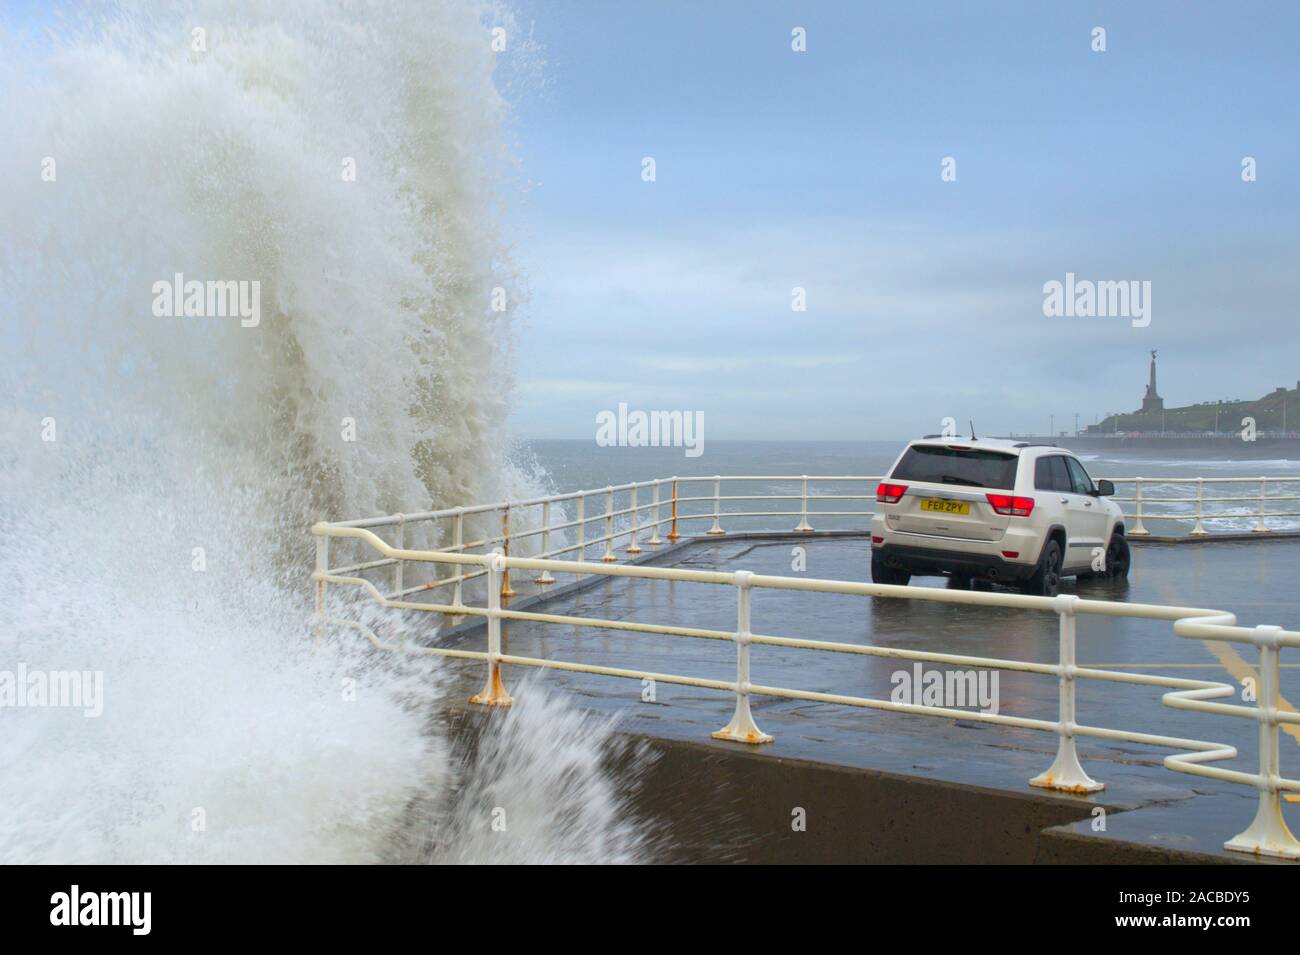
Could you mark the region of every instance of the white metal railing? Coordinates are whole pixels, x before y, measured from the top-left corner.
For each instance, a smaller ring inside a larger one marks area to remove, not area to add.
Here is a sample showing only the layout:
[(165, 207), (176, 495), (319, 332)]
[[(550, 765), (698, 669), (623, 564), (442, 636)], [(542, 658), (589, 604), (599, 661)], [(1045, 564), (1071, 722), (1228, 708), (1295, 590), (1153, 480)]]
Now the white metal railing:
[[(810, 518), (870, 519), (872, 509), (810, 509), (810, 502), (874, 502), (878, 476), (715, 476), (711, 477), (673, 477), (505, 502), (338, 522), (331, 526), (371, 529), (391, 528), (395, 545), (402, 547), (407, 529), (417, 523), (429, 524), (445, 544), (436, 550), (443, 553), (484, 553), (498, 547), (507, 556), (523, 547), (529, 556), (617, 562), (616, 543), (625, 543), (624, 553), (640, 554), (642, 543), (653, 546), (681, 539), (684, 526), (710, 521), (706, 534), (723, 535), (722, 519), (799, 518), (794, 531), (811, 532)], [(442, 587), (452, 587), (451, 606), (461, 606), (465, 582), (485, 576), (478, 568), (408, 586), (399, 561), (381, 557), (334, 569), (342, 574), (394, 567), (393, 589), (384, 596), (398, 598)], [(799, 493), (722, 494), (723, 482), (799, 483)], [(849, 484), (856, 493), (809, 493), (809, 482)], [(514, 594), (508, 571), (501, 581), (503, 598)], [(543, 585), (555, 582), (545, 568), (533, 581)], [(775, 502), (778, 508), (752, 509), (759, 502)], [(476, 527), (478, 536), (465, 535), (470, 526)], [(590, 551), (594, 547), (601, 550), (594, 558)]]
[[(746, 571), (703, 571), (616, 563), (612, 542), (620, 535), (639, 549), (638, 533), (651, 528), (648, 547), (661, 543), (660, 526), (669, 526), (668, 541), (677, 540), (683, 520), (711, 521), (708, 533), (725, 533), (720, 517), (799, 516), (798, 531), (810, 531), (809, 517), (833, 512), (808, 511), (810, 499), (860, 499), (863, 495), (808, 495), (808, 481), (868, 482), (876, 478), (715, 477), (711, 494), (681, 497), (679, 484), (691, 479), (671, 479), (671, 495), (663, 495), (667, 480), (603, 488), (604, 512), (587, 517), (584, 503), (594, 492), (581, 492), (507, 504), (316, 525), (317, 553), (316, 573), (317, 634), (325, 623), (361, 630), (378, 648), (481, 661), (487, 665), (484, 688), (471, 702), (492, 706), (510, 705), (501, 667), (511, 665), (662, 682), (734, 693), (733, 719), (713, 736), (753, 744), (772, 739), (756, 726), (749, 704), (754, 695), (985, 722), (1052, 733), (1059, 738), (1053, 765), (1030, 781), (1031, 785), (1082, 794), (1103, 788), (1080, 765), (1075, 740), (1079, 737), (1153, 745), (1177, 750), (1163, 762), (1171, 770), (1255, 787), (1260, 803), (1252, 825), (1224, 845), (1233, 850), (1292, 859), (1300, 858), (1300, 846), (1281, 816), (1281, 792), (1300, 791), (1300, 781), (1281, 776), (1279, 731), (1283, 724), (1300, 725), (1300, 713), (1280, 707), (1278, 674), (1280, 648), (1300, 646), (1300, 634), (1273, 626), (1239, 627), (1233, 614), (1218, 610), (1082, 599), (1070, 594), (1053, 598), (756, 575)], [(753, 633), (749, 606), (754, 588), (991, 606), (1057, 614), (1060, 653), (1055, 664), (878, 647)], [(757, 684), (751, 681), (750, 648), (755, 645), (872, 656), (1055, 676), (1060, 687), (1055, 721)], [(663, 579), (732, 587), (737, 605), (736, 629), (728, 631), (507, 609), (510, 571), (537, 573), (533, 580), (546, 585), (565, 575)], [(1258, 648), (1260, 678), (1256, 706), (1213, 701), (1236, 695), (1232, 684), (1077, 666), (1075, 654), (1075, 622), (1078, 614), (1170, 621), (1177, 636), (1251, 644)], [(736, 649), (736, 679), (729, 681), (502, 653), (503, 620), (733, 642)], [(1258, 772), (1248, 772), (1205, 764), (1237, 757), (1236, 749), (1228, 744), (1077, 723), (1075, 712), (1077, 684), (1080, 679), (1164, 687), (1163, 702), (1172, 707), (1254, 720), (1259, 724)], [(357, 587), (385, 608), (486, 618), (486, 651), (388, 643), (365, 626), (330, 611), (327, 586)], [(451, 518), (454, 544), (444, 550), (407, 550), (399, 543), (411, 521)], [(544, 512), (539, 526), (513, 533), (513, 539), (540, 536), (539, 555), (509, 556), (510, 514), (534, 506)], [(720, 488), (722, 480), (801, 482), (799, 495), (723, 497)], [(342, 539), (356, 540), (381, 557), (334, 569), (329, 566), (330, 542)], [(409, 562), (427, 566), (450, 565), (457, 573), (409, 588), (403, 585), (403, 566)], [(799, 500), (798, 511), (727, 512), (724, 500)], [(463, 538), (467, 520), (486, 514), (501, 515), (501, 532), (470, 543)], [(394, 591), (387, 595), (361, 574), (387, 565), (394, 568)], [(485, 607), (465, 603), (462, 583), (479, 576), (485, 578)], [(452, 587), (450, 603), (425, 603), (404, 599), (415, 591)], [(576, 517), (551, 524), (553, 504), (574, 502)], [(575, 542), (551, 550), (549, 535), (573, 529)], [(634, 494), (648, 488), (652, 497), (643, 521)], [(602, 536), (586, 540), (583, 528), (593, 520), (605, 524)], [(395, 526), (398, 544), (385, 543), (373, 528)], [(711, 505), (694, 514), (681, 513), (680, 504), (703, 501)], [(486, 554), (467, 553), (468, 547), (506, 545)], [(598, 561), (585, 560), (588, 546), (605, 549)], [(627, 492), (630, 506), (616, 509), (615, 494)], [(621, 533), (614, 524), (617, 517), (629, 520)], [(576, 554), (573, 560), (557, 559), (559, 553)]]
[[(673, 477), (498, 503), (338, 522), (334, 527), (392, 528), (393, 541), (399, 548), (405, 545), (407, 528), (425, 523), (444, 544), (436, 549), (446, 553), (485, 553), (497, 547), (507, 556), (523, 547), (528, 556), (589, 561), (592, 546), (599, 549), (598, 561), (617, 562), (616, 542), (625, 542), (625, 553), (639, 555), (642, 543), (653, 546), (680, 539), (682, 527), (708, 521), (707, 535), (725, 535), (723, 521), (798, 518), (790, 532), (813, 532), (812, 521), (858, 522), (863, 528), (872, 515), (878, 476), (721, 476)], [(1254, 520), (1253, 533), (1272, 533), (1268, 521), (1300, 518), (1300, 510), (1277, 510), (1278, 504), (1300, 501), (1300, 495), (1275, 493), (1300, 489), (1300, 477), (1146, 479), (1138, 477), (1112, 479), (1116, 485), (1133, 485), (1133, 496), (1111, 498), (1126, 508), (1130, 537), (1150, 536), (1146, 522), (1160, 521), (1194, 525), (1183, 536), (1198, 538), (1209, 535), (1204, 522)], [(409, 585), (400, 561), (381, 557), (334, 569), (346, 573), (393, 567), (393, 589), (385, 595), (394, 599), (441, 587), (452, 587), (451, 605), (462, 605), (464, 582), (485, 576), (483, 570), (461, 571), (447, 577)], [(1256, 494), (1206, 496), (1206, 486), (1232, 489), (1257, 484)], [(722, 493), (724, 484), (760, 485), (756, 494)], [(1253, 508), (1235, 512), (1219, 512), (1212, 508), (1249, 502)], [(533, 581), (541, 586), (555, 582), (544, 568)], [(508, 571), (502, 579), (502, 596), (514, 595)], [(1193, 496), (1172, 496), (1166, 492), (1194, 486)], [(810, 486), (829, 486), (840, 493), (810, 490)], [(763, 494), (761, 484), (789, 489), (788, 493), (770, 488)], [(1168, 509), (1191, 504), (1188, 513)], [(465, 536), (471, 524), (479, 536)], [(760, 503), (776, 505), (754, 510)]]
[[(1118, 503), (1135, 505), (1125, 514), (1135, 522), (1127, 531), (1128, 536), (1145, 536), (1149, 534), (1144, 521), (1193, 521), (1193, 527), (1187, 534), (1198, 537), (1210, 534), (1204, 526), (1204, 521), (1255, 520), (1252, 533), (1269, 533), (1268, 519), (1300, 518), (1295, 502), (1300, 501), (1300, 495), (1276, 492), (1300, 490), (1300, 477), (1239, 477), (1205, 478), (1199, 476), (1186, 478), (1132, 478), (1112, 479), (1115, 485), (1133, 485), (1133, 497), (1111, 497)], [(1189, 496), (1151, 496), (1152, 487), (1177, 489), (1187, 487), (1194, 489)], [(1255, 493), (1205, 496), (1206, 485), (1213, 487), (1226, 486), (1227, 491), (1255, 488)], [(1214, 509), (1230, 505), (1251, 505), (1235, 512)], [(1191, 505), (1192, 513), (1169, 508), (1177, 505)], [(1291, 510), (1277, 510), (1278, 505), (1289, 506)]]

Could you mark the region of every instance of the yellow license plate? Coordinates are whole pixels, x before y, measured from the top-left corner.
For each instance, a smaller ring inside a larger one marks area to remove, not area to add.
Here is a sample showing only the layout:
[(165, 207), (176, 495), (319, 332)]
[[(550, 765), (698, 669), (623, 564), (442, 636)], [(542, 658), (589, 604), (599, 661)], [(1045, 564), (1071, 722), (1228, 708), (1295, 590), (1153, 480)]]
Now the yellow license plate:
[(968, 515), (970, 511), (970, 504), (965, 502), (935, 499), (922, 499), (919, 506), (922, 511), (928, 511), (952, 514)]

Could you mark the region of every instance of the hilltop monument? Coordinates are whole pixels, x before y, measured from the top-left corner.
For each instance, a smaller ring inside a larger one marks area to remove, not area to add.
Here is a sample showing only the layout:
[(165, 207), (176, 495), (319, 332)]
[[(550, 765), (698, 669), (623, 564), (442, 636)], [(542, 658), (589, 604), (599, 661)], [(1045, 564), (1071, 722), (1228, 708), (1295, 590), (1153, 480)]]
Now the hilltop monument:
[(1156, 350), (1152, 350), (1150, 354), (1149, 381), (1142, 403), (1140, 413), (1157, 412), (1164, 409), (1163, 398), (1157, 393)]

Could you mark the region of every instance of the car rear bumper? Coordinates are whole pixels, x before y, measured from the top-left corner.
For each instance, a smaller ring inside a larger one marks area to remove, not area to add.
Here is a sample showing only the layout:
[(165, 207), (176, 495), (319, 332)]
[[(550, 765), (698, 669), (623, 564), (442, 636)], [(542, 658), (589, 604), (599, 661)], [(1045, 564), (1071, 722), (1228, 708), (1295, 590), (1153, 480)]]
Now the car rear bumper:
[(1036, 568), (1035, 564), (1009, 561), (1000, 555), (887, 543), (873, 545), (873, 556), (883, 561), (885, 565), (919, 575), (953, 574), (1000, 581), (1020, 581), (1032, 576)]

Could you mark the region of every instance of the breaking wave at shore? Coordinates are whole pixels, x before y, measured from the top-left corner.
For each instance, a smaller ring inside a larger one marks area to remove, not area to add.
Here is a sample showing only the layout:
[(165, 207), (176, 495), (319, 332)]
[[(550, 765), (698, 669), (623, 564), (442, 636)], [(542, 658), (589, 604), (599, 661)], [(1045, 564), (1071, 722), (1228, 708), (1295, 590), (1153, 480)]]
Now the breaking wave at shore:
[[(361, 862), (382, 860), (414, 831), (438, 830), (433, 861), (480, 861), (492, 846), (477, 832), (489, 795), (512, 806), (512, 859), (598, 861), (632, 859), (641, 843), (598, 759), (610, 732), (550, 700), (506, 716), (489, 785), (475, 785), (484, 769), (460, 765), (430, 716), (445, 683), (434, 662), (372, 653), (348, 633), (312, 646), (308, 603), (312, 521), (515, 497), (534, 490), (503, 454), (512, 314), (488, 309), (491, 288), (516, 288), (497, 214), (512, 168), (488, 27), (510, 13), (470, 3), (196, 2), (158, 11), (143, 3), (106, 4), (63, 22), (38, 63), (0, 56), (0, 95), (7, 148), (0, 157), (0, 308), (5, 359), (0, 369), (0, 667), (102, 673), (103, 716), (51, 706), (0, 712), (0, 862)], [(153, 286), (175, 276), (257, 283), (260, 319), (156, 315)], [(568, 768), (561, 779), (536, 769), (549, 764)], [(557, 732), (522, 732), (541, 721)]]

